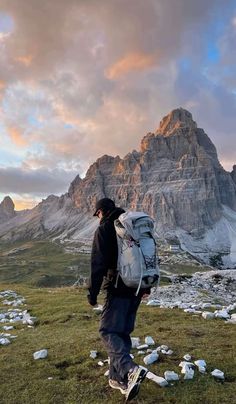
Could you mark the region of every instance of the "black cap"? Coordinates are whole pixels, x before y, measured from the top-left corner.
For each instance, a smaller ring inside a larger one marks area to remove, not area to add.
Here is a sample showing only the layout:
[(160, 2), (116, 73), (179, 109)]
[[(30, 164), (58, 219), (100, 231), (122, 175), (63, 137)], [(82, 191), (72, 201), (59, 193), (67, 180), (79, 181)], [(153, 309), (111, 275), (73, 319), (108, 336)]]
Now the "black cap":
[(102, 198), (96, 202), (95, 213), (94, 212), (93, 216), (96, 216), (99, 209), (100, 211), (100, 209), (105, 213), (115, 208), (115, 204), (114, 201), (109, 198)]

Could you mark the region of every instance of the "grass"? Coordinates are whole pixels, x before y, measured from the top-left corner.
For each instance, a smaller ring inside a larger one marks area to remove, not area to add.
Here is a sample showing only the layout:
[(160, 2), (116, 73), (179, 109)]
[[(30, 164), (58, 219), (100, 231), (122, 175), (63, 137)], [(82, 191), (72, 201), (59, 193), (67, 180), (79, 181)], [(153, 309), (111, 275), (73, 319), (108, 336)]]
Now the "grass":
[(89, 261), (89, 256), (85, 254), (78, 254), (66, 253), (62, 246), (56, 244), (49, 241), (28, 241), (26, 242), (19, 242), (12, 244), (0, 244), (0, 282), (15, 283), (21, 283), (39, 287), (70, 286), (77, 280), (79, 275), (83, 276), (88, 273)]
[[(72, 286), (79, 276), (88, 276), (90, 264), (90, 255), (81, 253), (76, 254), (65, 252), (63, 246), (54, 243), (47, 240), (41, 241), (34, 240), (34, 241), (20, 241), (13, 243), (0, 243), (0, 282), (25, 284), (27, 285), (41, 287), (49, 287)], [(200, 270), (205, 271), (210, 267), (201, 267), (194, 265), (182, 264), (169, 265), (162, 265), (161, 269), (171, 274), (186, 274), (191, 275), (195, 272)], [(160, 284), (168, 284), (164, 277)]]
[[(19, 284), (2, 284), (0, 290), (13, 289), (26, 298), (26, 308), (40, 320), (34, 329), (20, 324), (11, 333), (18, 336), (9, 346), (1, 346), (0, 365), (1, 372), (0, 399), (1, 404), (95, 404), (104, 403), (115, 404), (124, 403), (124, 399), (120, 393), (111, 389), (104, 374), (106, 368), (97, 366), (98, 360), (108, 358), (98, 335), (99, 317), (88, 305), (86, 299), (86, 291), (82, 288), (37, 288)], [(178, 404), (213, 403), (225, 404), (235, 402), (236, 381), (235, 340), (235, 326), (220, 320), (207, 321), (199, 317), (190, 315), (178, 310), (161, 309), (141, 304), (137, 317), (136, 328), (133, 335), (141, 337), (143, 342), (145, 336), (152, 335), (157, 345), (166, 344), (175, 352), (171, 357), (162, 355), (157, 363), (149, 366), (150, 370), (162, 377), (165, 370), (173, 370), (180, 373), (179, 362), (184, 354), (189, 353), (196, 359), (205, 359), (208, 366), (206, 375), (196, 374), (192, 381), (179, 380), (166, 388), (161, 388), (148, 379), (144, 381), (137, 399), (133, 401), (139, 404), (174, 403)], [(225, 382), (216, 382), (210, 374), (215, 367), (225, 371)], [(34, 351), (47, 347), (49, 354), (47, 359), (34, 361), (33, 356)], [(99, 351), (99, 359), (92, 360), (88, 355), (93, 348)], [(137, 355), (137, 361), (142, 365), (142, 358)], [(9, 306), (3, 306), (6, 311)], [(102, 303), (102, 295), (99, 302)]]

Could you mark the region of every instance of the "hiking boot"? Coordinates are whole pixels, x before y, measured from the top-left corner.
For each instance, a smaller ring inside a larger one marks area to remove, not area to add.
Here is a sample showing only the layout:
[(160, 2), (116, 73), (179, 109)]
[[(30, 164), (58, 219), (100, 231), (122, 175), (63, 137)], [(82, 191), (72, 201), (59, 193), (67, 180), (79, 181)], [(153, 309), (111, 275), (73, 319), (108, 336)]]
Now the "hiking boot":
[(128, 383), (127, 390), (125, 395), (126, 397), (126, 401), (130, 401), (131, 400), (138, 394), (140, 386), (140, 384), (144, 379), (145, 378), (147, 373), (147, 369), (143, 368), (144, 367), (135, 366), (135, 368), (131, 369), (128, 373)]
[(109, 384), (111, 388), (121, 390), (119, 391), (123, 394), (126, 394), (127, 390), (127, 385), (124, 383), (119, 382), (115, 380), (109, 379)]

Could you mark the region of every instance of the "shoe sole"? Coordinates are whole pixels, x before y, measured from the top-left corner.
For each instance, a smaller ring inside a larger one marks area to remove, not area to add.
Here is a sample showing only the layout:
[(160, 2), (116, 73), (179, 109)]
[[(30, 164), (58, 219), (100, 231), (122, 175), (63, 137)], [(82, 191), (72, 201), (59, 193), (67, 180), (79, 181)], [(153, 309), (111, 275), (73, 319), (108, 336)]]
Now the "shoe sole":
[(119, 390), (122, 394), (126, 394), (128, 392), (126, 390), (121, 388), (122, 387), (112, 385), (110, 382), (110, 379), (109, 381), (109, 386), (114, 389), (117, 390)]
[(126, 401), (124, 402), (130, 401), (135, 397), (136, 397), (139, 392), (140, 384), (141, 383), (136, 383), (129, 392), (127, 396), (126, 397)]

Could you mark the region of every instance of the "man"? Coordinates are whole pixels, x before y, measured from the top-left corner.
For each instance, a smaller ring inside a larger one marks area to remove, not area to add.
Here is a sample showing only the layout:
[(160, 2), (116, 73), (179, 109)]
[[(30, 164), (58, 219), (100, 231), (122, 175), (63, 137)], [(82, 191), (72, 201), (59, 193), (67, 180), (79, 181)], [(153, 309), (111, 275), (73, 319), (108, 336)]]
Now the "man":
[(121, 393), (125, 395), (127, 401), (133, 399), (138, 393), (140, 384), (145, 378), (147, 370), (135, 364), (130, 355), (131, 345), (131, 340), (130, 335), (134, 328), (136, 315), (143, 293), (150, 293), (150, 290), (140, 291), (136, 297), (136, 289), (126, 287), (120, 276), (117, 281), (116, 273), (118, 253), (118, 249), (114, 222), (124, 211), (122, 208), (116, 207), (114, 201), (108, 198), (102, 198), (97, 203), (94, 215), (100, 219), (100, 224), (94, 235), (91, 257), (91, 269), (88, 299), (89, 303), (94, 307), (97, 303), (97, 298), (103, 282), (103, 287), (106, 291), (106, 295), (105, 302), (102, 314), (99, 332), (107, 350), (110, 359), (109, 380), (109, 386), (115, 389), (119, 389)]

